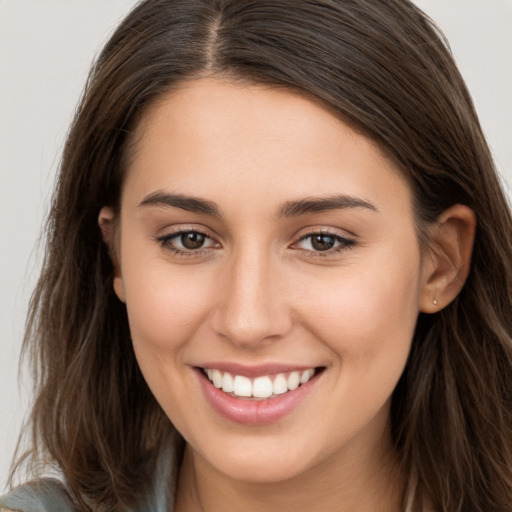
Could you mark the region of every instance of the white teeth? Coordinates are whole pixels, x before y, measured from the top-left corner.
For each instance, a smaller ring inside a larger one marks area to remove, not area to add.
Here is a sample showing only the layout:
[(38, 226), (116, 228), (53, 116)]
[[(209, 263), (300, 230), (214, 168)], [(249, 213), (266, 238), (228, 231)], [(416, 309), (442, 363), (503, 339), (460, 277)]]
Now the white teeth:
[(254, 380), (252, 393), (254, 397), (261, 398), (266, 398), (271, 396), (273, 392), (273, 386), (272, 382), (270, 378), (266, 376), (262, 377), (259, 377)]
[(314, 374), (314, 370), (313, 369), (309, 369), (304, 371), (303, 372), (300, 379), (300, 383), (303, 384), (307, 383)]
[(234, 383), (232, 375), (226, 372), (225, 372), (222, 379), (222, 390), (227, 393), (233, 392), (234, 390)]
[(247, 397), (252, 397), (252, 384), (249, 378), (242, 376), (237, 375), (234, 379), (234, 389), (233, 391), (236, 396)]
[(286, 377), (282, 374), (278, 374), (275, 379), (273, 383), (273, 391), (275, 395), (286, 393), (288, 390)]
[(226, 393), (232, 393), (236, 396), (241, 397), (252, 397), (261, 399), (283, 394), (296, 389), (301, 385), (306, 384), (316, 372), (313, 368), (302, 371), (293, 371), (287, 376), (282, 373), (276, 375), (273, 379), (269, 376), (264, 376), (258, 377), (252, 380), (247, 377), (238, 375), (234, 376), (228, 372), (222, 372), (216, 369), (204, 369), (206, 375), (216, 388), (222, 389)]
[(300, 381), (300, 377), (299, 372), (295, 371), (290, 374), (287, 380), (287, 386), (289, 390), (293, 390), (299, 387)]
[(215, 387), (220, 388), (222, 387), (222, 375), (220, 371), (215, 369), (216, 370), (213, 370), (211, 379)]

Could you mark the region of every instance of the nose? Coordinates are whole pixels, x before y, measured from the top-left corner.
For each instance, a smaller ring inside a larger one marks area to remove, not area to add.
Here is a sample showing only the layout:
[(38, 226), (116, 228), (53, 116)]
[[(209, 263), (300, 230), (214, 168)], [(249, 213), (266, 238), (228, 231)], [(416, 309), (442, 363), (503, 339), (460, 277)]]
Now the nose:
[(292, 326), (292, 315), (286, 299), (287, 295), (282, 274), (279, 270), (279, 263), (273, 260), (264, 251), (248, 250), (233, 258), (230, 265), (226, 264), (219, 281), (220, 293), (218, 302), (212, 317), (212, 327), (215, 332), (232, 343), (244, 349), (254, 349), (270, 342), (275, 341), (288, 333)]

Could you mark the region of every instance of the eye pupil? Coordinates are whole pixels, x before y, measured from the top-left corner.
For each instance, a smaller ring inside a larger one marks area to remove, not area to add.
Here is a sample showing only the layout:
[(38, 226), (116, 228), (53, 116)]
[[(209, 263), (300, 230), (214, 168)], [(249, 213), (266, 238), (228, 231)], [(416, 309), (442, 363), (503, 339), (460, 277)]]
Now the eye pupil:
[(313, 248), (318, 251), (326, 251), (333, 248), (335, 241), (334, 237), (332, 236), (321, 234), (317, 234), (312, 237), (311, 243)]
[(205, 241), (205, 236), (199, 233), (193, 232), (189, 232), (181, 234), (181, 242), (183, 246), (187, 249), (193, 250), (194, 249), (198, 249), (202, 247)]

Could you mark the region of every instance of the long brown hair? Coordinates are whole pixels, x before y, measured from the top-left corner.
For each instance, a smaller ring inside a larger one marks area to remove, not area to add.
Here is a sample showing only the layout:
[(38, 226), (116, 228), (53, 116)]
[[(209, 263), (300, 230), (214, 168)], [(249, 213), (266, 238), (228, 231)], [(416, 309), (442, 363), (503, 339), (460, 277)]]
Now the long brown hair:
[(448, 207), (459, 202), (475, 210), (478, 224), (470, 275), (458, 299), (436, 315), (420, 315), (408, 363), (392, 398), (392, 433), (403, 472), (415, 478), (409, 494), (415, 511), (425, 499), (439, 512), (509, 512), (512, 508), (512, 219), (467, 89), (438, 30), (420, 10), (407, 0), (147, 0), (140, 2), (115, 31), (93, 67), (66, 144), (47, 228), (48, 244), (42, 273), (31, 303), (24, 347), (33, 357), (37, 397), (32, 411), (32, 460), (58, 465), (79, 504), (119, 511), (138, 501), (151, 483), (158, 453), (174, 429), (152, 396), (138, 368), (131, 345), (125, 306), (113, 295), (111, 262), (97, 224), (98, 212), (103, 205), (117, 206), (134, 130), (145, 108), (180, 81), (213, 75), (300, 90), (326, 105), (333, 113), (378, 143), (398, 164), (413, 189), (419, 236), (428, 245), (424, 229)]

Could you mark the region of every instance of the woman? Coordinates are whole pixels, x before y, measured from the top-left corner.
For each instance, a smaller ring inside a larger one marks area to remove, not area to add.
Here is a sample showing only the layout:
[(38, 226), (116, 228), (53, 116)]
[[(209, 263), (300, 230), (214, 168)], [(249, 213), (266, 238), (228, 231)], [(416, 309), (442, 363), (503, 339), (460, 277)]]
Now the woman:
[(66, 145), (50, 220), (47, 258), (33, 301), (26, 341), (34, 356), (38, 393), (32, 415), (32, 449), (25, 457), (34, 464), (46, 463), (61, 472), (65, 485), (46, 479), (20, 487), (0, 502), (5, 509), (80, 510), (254, 510), (509, 511), (512, 507), (511, 401), (511, 217), (467, 90), (438, 32), (414, 5), (393, 1), (232, 1), (149, 0), (141, 2), (115, 32), (95, 65)]

